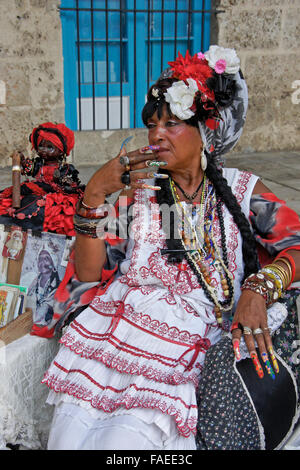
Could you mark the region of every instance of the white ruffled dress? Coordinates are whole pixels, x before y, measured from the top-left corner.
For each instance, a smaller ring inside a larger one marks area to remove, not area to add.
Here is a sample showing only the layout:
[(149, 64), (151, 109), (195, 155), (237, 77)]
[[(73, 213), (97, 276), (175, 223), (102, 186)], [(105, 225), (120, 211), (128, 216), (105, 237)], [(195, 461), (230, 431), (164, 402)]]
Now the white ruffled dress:
[[(130, 231), (125, 260), (120, 265), (121, 274), (109, 287), (103, 295), (95, 297), (91, 304), (71, 323), (62, 336), (60, 350), (42, 380), (50, 389), (48, 403), (58, 405), (57, 409), (72, 417), (76, 405), (87, 414), (90, 423), (108, 423), (108, 419), (121, 420), (120, 424), (126, 431), (126, 416), (128, 419), (128, 437), (135, 427), (138, 433), (146, 425), (151, 448), (195, 449), (195, 440), (197, 417), (196, 388), (200, 378), (207, 349), (218, 341), (224, 331), (217, 324), (213, 306), (206, 297), (191, 269), (186, 265), (184, 270), (167, 263), (167, 256), (160, 253), (161, 248), (165, 248), (165, 236), (160, 227), (158, 205), (151, 190), (136, 190), (134, 205), (134, 219)], [(227, 209), (223, 208), (230, 271), (234, 274), (235, 294), (235, 306), (240, 294), (240, 282), (243, 275), (243, 266), (240, 234)], [(224, 175), (248, 218), (250, 198), (258, 177), (235, 169), (223, 169)], [(211, 274), (218, 289), (219, 300), (223, 297), (219, 276), (212, 266)], [(53, 424), (51, 436), (71, 432), (66, 428)], [(214, 235), (221, 252), (221, 234), (217, 222), (214, 226)], [(280, 306), (275, 323), (279, 326), (287, 313)], [(74, 426), (72, 441), (82, 437), (83, 429), (76, 434)], [(136, 448), (131, 436), (131, 441), (124, 445)], [(224, 323), (229, 329), (229, 317)], [(142, 425), (130, 425), (135, 420)], [(113, 448), (118, 448), (118, 442), (114, 442)], [(90, 430), (94, 425), (89, 424), (86, 429)], [(98, 441), (97, 448), (103, 448)]]

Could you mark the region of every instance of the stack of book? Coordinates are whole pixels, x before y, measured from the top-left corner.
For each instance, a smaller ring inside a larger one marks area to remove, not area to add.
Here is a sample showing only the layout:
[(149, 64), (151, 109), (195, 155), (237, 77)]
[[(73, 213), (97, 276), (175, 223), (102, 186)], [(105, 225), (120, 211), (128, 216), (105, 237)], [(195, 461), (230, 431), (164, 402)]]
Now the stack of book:
[(26, 303), (27, 293), (28, 288), (22, 286), (9, 284), (0, 282), (0, 328), (5, 326), (25, 312), (26, 307)]

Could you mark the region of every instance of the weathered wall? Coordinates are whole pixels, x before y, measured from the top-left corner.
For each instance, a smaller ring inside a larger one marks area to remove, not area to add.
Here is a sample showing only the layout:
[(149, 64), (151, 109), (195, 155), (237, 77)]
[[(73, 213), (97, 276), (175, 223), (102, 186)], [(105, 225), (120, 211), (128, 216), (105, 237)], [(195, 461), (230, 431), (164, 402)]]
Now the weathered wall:
[(300, 4), (299, 0), (219, 0), (219, 8), (226, 11), (218, 16), (219, 31), (218, 42), (226, 47), (235, 47), (241, 59), (242, 67), (249, 88), (249, 109), (246, 124), (241, 140), (235, 150), (244, 151), (293, 150), (300, 148), (300, 105), (299, 101), (300, 93), (296, 96), (296, 91), (293, 85), (300, 89)]
[(0, 0), (0, 80), (5, 83), (6, 94), (0, 105), (0, 165), (2, 166), (10, 162), (9, 156), (14, 148), (19, 148), (25, 151), (30, 149), (28, 141), (28, 136), (34, 126), (46, 120), (64, 122), (63, 75), (61, 29), (59, 14), (57, 8), (58, 0)]
[[(241, 58), (242, 66), (249, 88), (249, 111), (244, 133), (240, 142), (235, 150), (241, 152), (300, 149), (300, 104), (292, 104), (293, 83), (300, 79), (300, 7), (299, 0), (216, 0), (217, 6), (225, 11), (217, 16), (218, 43), (227, 47), (234, 47)], [(29, 152), (28, 135), (34, 126), (46, 120), (64, 123), (63, 71), (61, 28), (58, 7), (60, 0), (0, 0), (0, 167), (10, 163), (9, 155), (15, 147)], [(147, 134), (143, 129), (117, 131), (77, 132), (75, 150), (71, 158), (76, 164), (101, 163), (117, 153), (121, 139), (130, 134), (135, 136), (129, 147), (134, 148), (145, 143)]]

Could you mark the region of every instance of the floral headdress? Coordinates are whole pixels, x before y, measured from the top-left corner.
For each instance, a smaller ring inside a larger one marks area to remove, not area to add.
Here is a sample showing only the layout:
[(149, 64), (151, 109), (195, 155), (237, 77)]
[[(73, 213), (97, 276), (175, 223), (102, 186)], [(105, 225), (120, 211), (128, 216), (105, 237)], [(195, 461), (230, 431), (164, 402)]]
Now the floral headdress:
[(184, 58), (179, 51), (177, 60), (168, 63), (170, 67), (168, 76), (180, 80), (173, 83), (166, 93), (164, 93), (165, 99), (170, 105), (171, 112), (180, 119), (184, 120), (188, 119), (195, 114), (196, 108), (196, 100), (200, 100), (204, 108), (210, 112), (210, 116), (205, 123), (210, 129), (216, 129), (219, 125), (220, 115), (218, 109), (218, 100), (219, 86), (222, 81), (218, 76), (222, 75), (235, 74), (239, 69), (240, 61), (233, 49), (227, 49), (212, 45), (207, 53), (198, 53), (193, 56), (187, 51)]
[[(192, 57), (188, 50), (184, 58), (180, 52), (176, 60), (168, 63), (170, 67), (164, 71), (160, 78), (173, 78), (178, 79), (163, 93), (165, 101), (169, 104), (171, 112), (181, 120), (187, 120), (196, 114), (198, 104), (206, 111), (206, 122), (198, 122), (203, 142), (208, 152), (214, 152), (214, 156), (224, 153), (232, 148), (240, 137), (245, 120), (248, 101), (247, 87), (240, 70), (240, 61), (235, 50), (212, 45), (206, 53), (199, 52)], [(161, 100), (158, 89), (154, 87), (151, 92), (155, 99)]]

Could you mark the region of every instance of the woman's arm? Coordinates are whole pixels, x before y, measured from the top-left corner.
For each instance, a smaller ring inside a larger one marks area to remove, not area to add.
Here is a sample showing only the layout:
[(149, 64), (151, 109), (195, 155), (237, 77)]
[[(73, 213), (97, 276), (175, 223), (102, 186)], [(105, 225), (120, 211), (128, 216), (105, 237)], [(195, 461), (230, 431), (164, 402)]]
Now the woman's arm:
[[(242, 331), (238, 325), (244, 326), (244, 339), (258, 374), (260, 378), (268, 368), (262, 368), (260, 361), (267, 363), (269, 354), (273, 361), (273, 367), (276, 372), (278, 365), (272, 349), (272, 341), (268, 327), (267, 302), (266, 298), (277, 299), (274, 295), (277, 289), (274, 283), (275, 278), (280, 291), (281, 278), (284, 290), (291, 282), (300, 281), (300, 220), (296, 213), (284, 205), (283, 201), (278, 200), (262, 182), (258, 180), (252, 195), (263, 195), (256, 200), (252, 222), (259, 233), (257, 239), (269, 252), (273, 259), (266, 268), (260, 271), (260, 275), (266, 276), (265, 280), (272, 281), (266, 285), (264, 278), (256, 278), (243, 289), (233, 319), (232, 341), (236, 355), (239, 356), (239, 342), (242, 336)], [(255, 285), (266, 287), (270, 290), (269, 294), (259, 287), (260, 293), (255, 290)], [(257, 356), (255, 340), (258, 346), (260, 354), (260, 360)], [(276, 377), (273, 372), (272, 378)]]
[(81, 234), (77, 234), (75, 244), (75, 268), (76, 274), (80, 282), (91, 282), (100, 281), (102, 269), (105, 263), (106, 257), (106, 251), (105, 244), (104, 240), (97, 238), (95, 239), (86, 237), (86, 236)]

